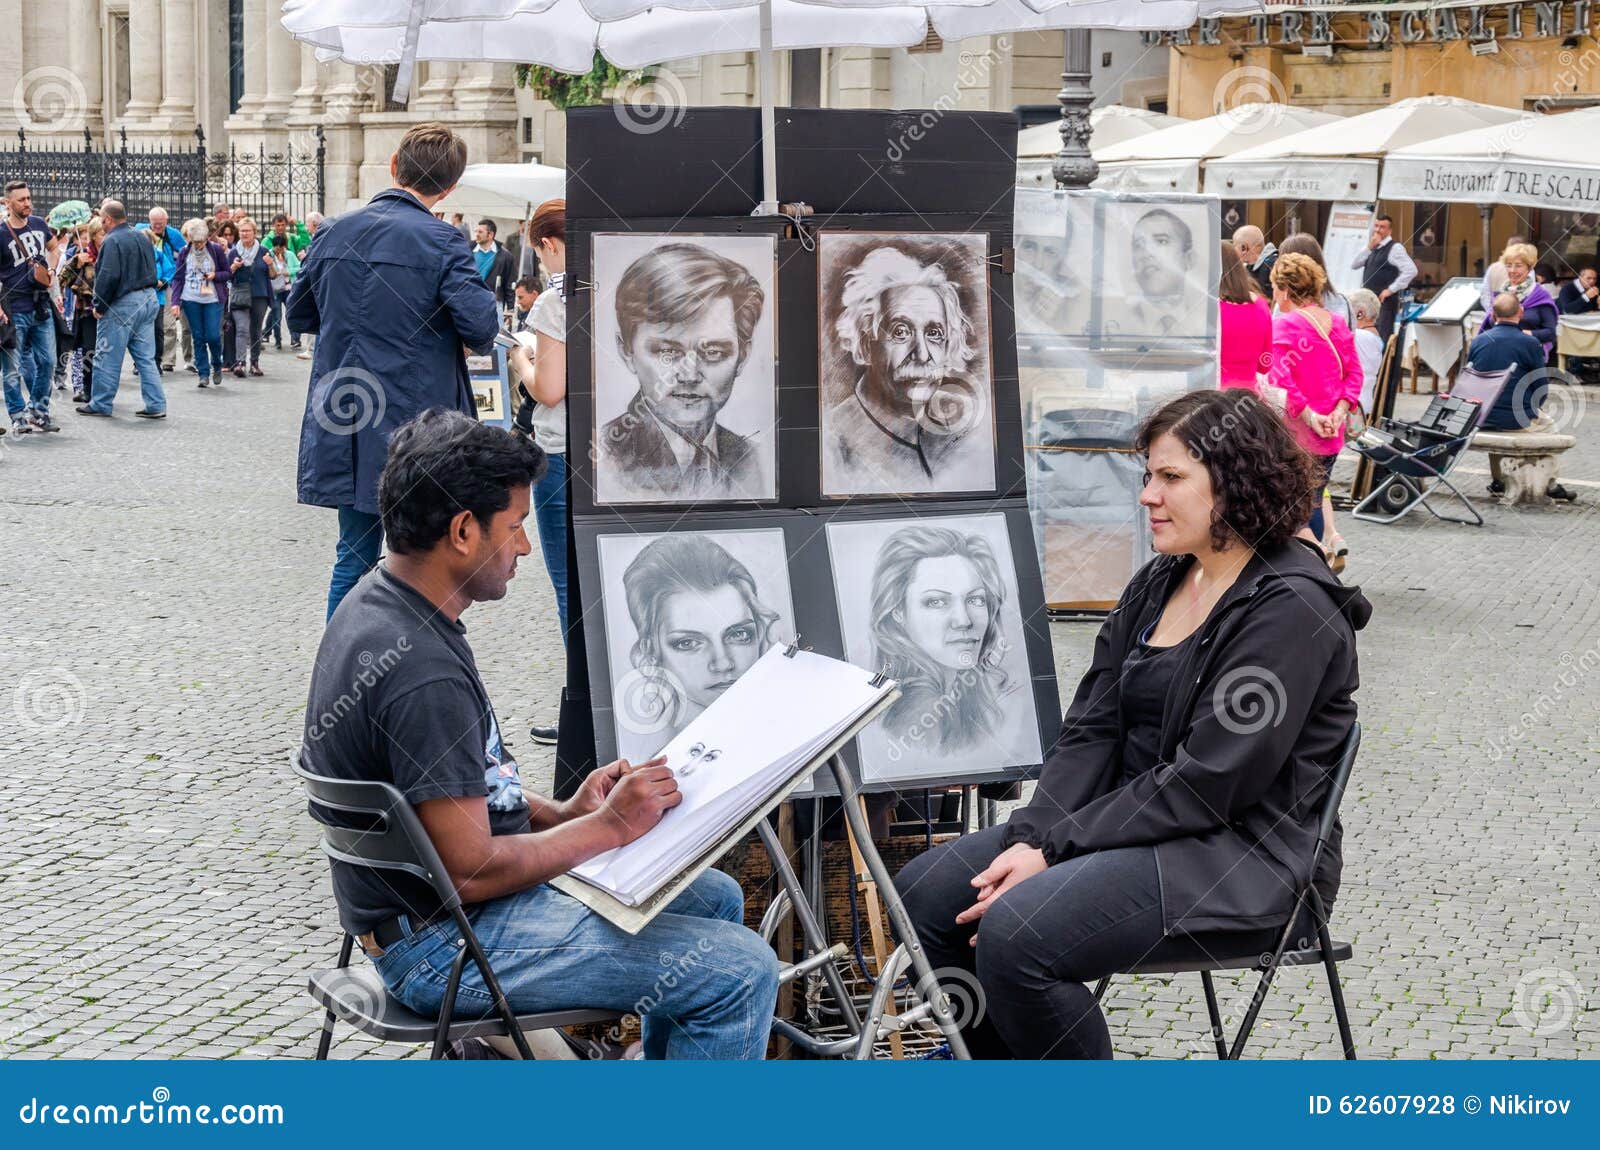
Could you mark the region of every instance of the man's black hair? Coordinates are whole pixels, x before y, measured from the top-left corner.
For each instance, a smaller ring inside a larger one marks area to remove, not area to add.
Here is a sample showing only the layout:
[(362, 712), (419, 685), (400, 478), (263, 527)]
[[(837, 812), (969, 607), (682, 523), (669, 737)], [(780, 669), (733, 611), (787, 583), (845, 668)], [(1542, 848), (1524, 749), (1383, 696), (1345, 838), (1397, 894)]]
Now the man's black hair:
[(4, 188), (4, 194), (7, 199), (17, 190), (31, 190), (29, 183), (25, 180), (18, 179), (14, 179), (5, 183)]
[(491, 237), (497, 236), (497, 225), (492, 219), (484, 218), (478, 221), (480, 225), (488, 229)]
[(390, 440), (386, 465), (379, 479), (378, 498), (380, 516), (389, 549), (398, 554), (427, 552), (446, 535), (451, 520), (462, 511), (470, 511), (483, 526), (510, 505), (513, 488), (534, 484), (546, 471), (545, 453), (533, 443), (458, 412), (430, 409), (397, 430)]
[(288, 237), (281, 235), (275, 235), (271, 237), (272, 246), (276, 248), (287, 248), (288, 244)]
[(540, 293), (539, 282), (537, 276), (531, 274), (520, 277), (516, 282), (515, 287), (524, 289), (536, 295)]
[(1393, 218), (1386, 213), (1381, 213), (1374, 217), (1374, 222), (1385, 222), (1390, 224), (1392, 229), (1393, 223)]

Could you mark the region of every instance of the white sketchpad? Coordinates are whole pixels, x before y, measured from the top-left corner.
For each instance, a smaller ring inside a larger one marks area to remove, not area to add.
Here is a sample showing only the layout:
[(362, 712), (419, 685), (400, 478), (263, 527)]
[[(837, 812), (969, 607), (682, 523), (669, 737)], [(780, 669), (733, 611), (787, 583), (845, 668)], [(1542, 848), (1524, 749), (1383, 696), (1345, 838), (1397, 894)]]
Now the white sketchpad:
[(597, 889), (627, 908), (640, 906), (708, 851), (766, 800), (789, 784), (895, 689), (893, 681), (874, 682), (867, 672), (854, 665), (806, 651), (787, 654), (783, 648), (773, 648), (662, 750), (684, 796), (656, 827), (628, 845), (608, 851), (571, 870), (570, 877)]

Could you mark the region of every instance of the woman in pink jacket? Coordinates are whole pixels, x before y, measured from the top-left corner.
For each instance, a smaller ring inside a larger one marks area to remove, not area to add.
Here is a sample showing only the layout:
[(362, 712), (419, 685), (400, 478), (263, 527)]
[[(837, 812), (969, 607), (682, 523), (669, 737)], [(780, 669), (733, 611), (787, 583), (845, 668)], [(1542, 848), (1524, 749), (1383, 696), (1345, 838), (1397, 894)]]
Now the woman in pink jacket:
[[(1295, 437), (1319, 462), (1324, 486), (1343, 443), (1346, 414), (1358, 405), (1364, 378), (1352, 333), (1344, 320), (1321, 306), (1326, 277), (1320, 266), (1308, 256), (1292, 253), (1279, 256), (1270, 275), (1278, 312), (1273, 325), (1273, 356), (1268, 380), (1285, 393), (1285, 416)], [(1337, 570), (1342, 569), (1348, 549), (1330, 521), (1325, 524), (1320, 494), (1309, 522), (1309, 536), (1321, 543)]]
[(1269, 305), (1261, 296), (1255, 282), (1231, 243), (1222, 242), (1222, 271), (1218, 289), (1220, 317), (1220, 387), (1258, 390), (1257, 376), (1268, 372), (1271, 360), (1273, 337), (1273, 319)]

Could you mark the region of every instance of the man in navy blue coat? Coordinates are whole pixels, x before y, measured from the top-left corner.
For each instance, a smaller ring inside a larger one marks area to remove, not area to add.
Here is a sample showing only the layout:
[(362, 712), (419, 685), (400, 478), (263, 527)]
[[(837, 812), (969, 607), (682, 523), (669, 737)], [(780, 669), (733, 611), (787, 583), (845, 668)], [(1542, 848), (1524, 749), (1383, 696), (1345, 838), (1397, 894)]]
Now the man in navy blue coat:
[(488, 348), (500, 326), (496, 300), (477, 272), (468, 242), (461, 232), (433, 216), (431, 208), (455, 186), (468, 162), (466, 144), (442, 124), (423, 124), (407, 132), (390, 162), (395, 186), (376, 195), (365, 207), (324, 223), (315, 236), (288, 300), (288, 319), (292, 330), (318, 333), (300, 441), (297, 485), (299, 502), (338, 509), (339, 536), (327, 607), (329, 617), (356, 582), (377, 564), (382, 540), (376, 490), (392, 432), (430, 407), (475, 414), (465, 362), (465, 348)]

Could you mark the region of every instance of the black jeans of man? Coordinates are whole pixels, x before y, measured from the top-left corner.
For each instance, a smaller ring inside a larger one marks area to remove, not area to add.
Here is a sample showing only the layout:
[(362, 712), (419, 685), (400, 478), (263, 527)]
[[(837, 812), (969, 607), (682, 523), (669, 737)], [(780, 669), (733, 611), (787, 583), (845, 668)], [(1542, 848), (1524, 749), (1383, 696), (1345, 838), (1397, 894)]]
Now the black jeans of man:
[(978, 1012), (966, 1012), (963, 1034), (975, 1059), (1109, 1059), (1113, 1054), (1108, 1028), (1090, 984), (1142, 962), (1272, 952), (1279, 931), (1262, 929), (1165, 937), (1154, 846), (1129, 847), (1095, 853), (1063, 861), (1005, 893), (978, 922), (976, 947), (971, 946), (974, 924), (957, 925), (953, 919), (976, 901), (971, 880), (1000, 853), (1001, 826), (968, 834), (911, 860), (895, 881), (934, 969), (962, 971), (975, 976), (981, 990)]
[(72, 351), (82, 351), (82, 389), (85, 396), (92, 395), (93, 374), (98, 322), (91, 309), (80, 297), (75, 307), (71, 338), (66, 348), (60, 350), (60, 359), (67, 359)]
[(224, 362), (227, 367), (259, 366), (261, 351), (263, 327), (268, 308), (267, 299), (260, 297), (252, 297), (248, 310), (233, 306), (234, 301), (230, 299), (228, 322), (224, 327), (223, 352)]
[(1387, 297), (1381, 301), (1379, 314), (1376, 324), (1376, 330), (1386, 347), (1390, 337), (1394, 331), (1401, 297), (1395, 294)]

